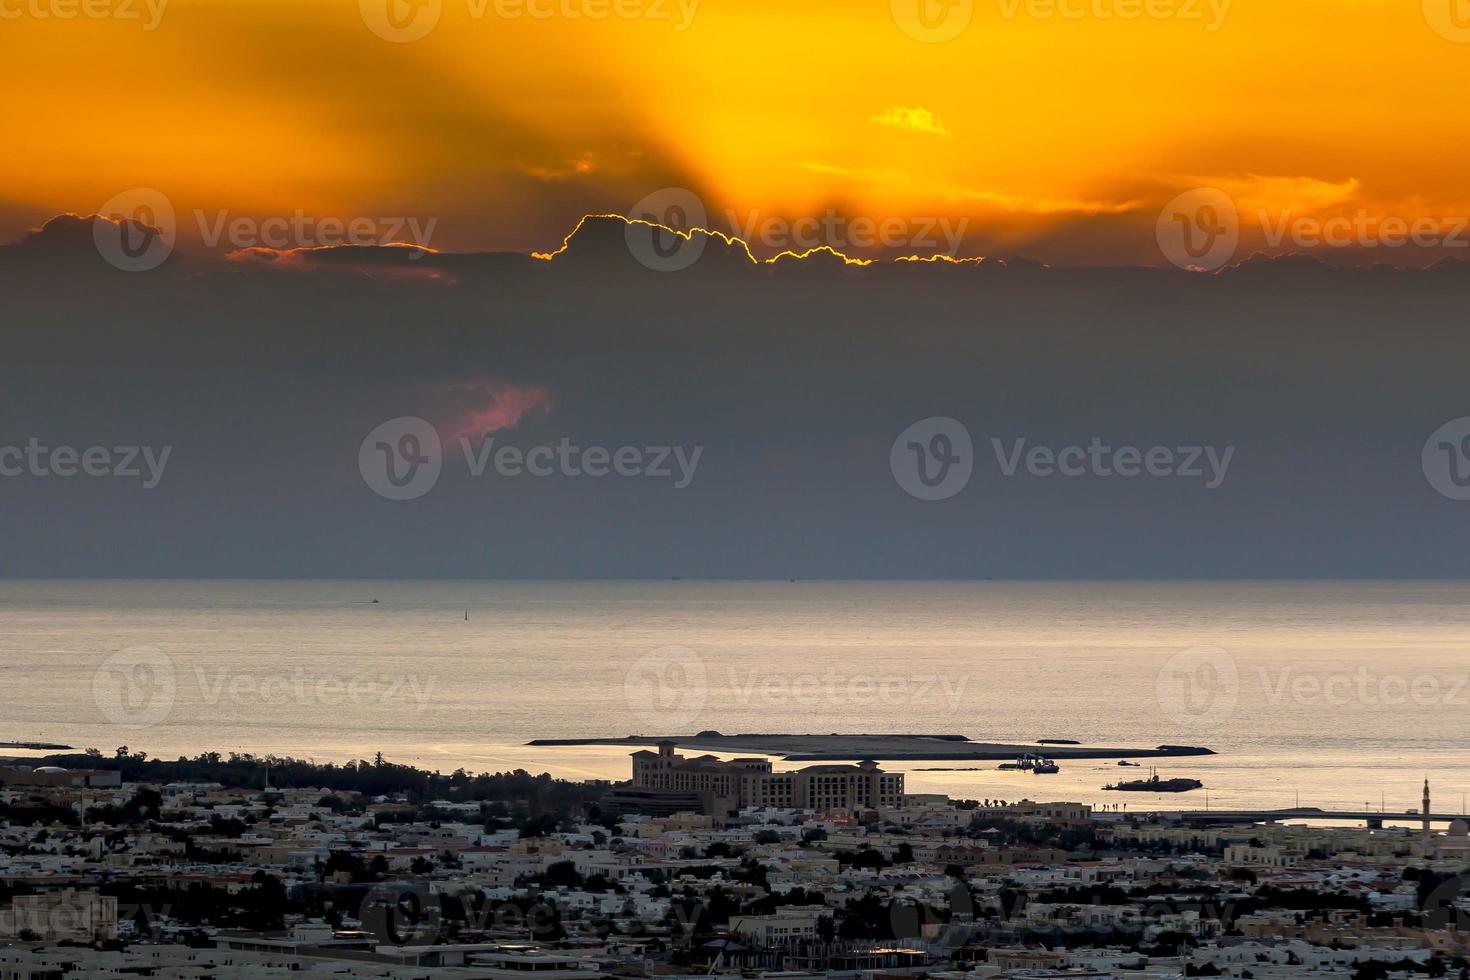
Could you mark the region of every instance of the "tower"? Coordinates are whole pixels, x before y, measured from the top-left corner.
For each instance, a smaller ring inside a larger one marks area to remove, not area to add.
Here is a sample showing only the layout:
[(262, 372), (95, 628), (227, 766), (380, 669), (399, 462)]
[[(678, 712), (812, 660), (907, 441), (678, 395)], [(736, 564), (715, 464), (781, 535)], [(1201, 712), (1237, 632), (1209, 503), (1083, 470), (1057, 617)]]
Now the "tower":
[(1426, 776), (1424, 784), (1421, 815), (1422, 819), (1422, 836), (1423, 854), (1426, 861), (1433, 858), (1433, 849), (1431, 825), (1431, 799), (1429, 782)]

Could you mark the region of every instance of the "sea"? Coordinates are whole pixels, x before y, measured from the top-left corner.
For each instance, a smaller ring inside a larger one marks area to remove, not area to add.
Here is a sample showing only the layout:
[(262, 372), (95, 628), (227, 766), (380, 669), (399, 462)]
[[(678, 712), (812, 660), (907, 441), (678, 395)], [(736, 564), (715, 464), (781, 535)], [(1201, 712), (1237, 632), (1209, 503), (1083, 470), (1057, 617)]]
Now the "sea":
[[(1470, 780), (1470, 584), (1455, 582), (830, 582), (0, 581), (0, 741), (53, 743), (170, 758), (215, 750), (342, 762), (376, 757), (446, 772), (527, 770), (572, 779), (626, 779), (631, 748), (623, 746), (530, 746), (530, 740), (721, 733), (911, 733), (1028, 744), (1045, 755), (1044, 739), (1110, 747), (1203, 746), (1216, 753), (1118, 766), (1115, 760), (1065, 761), (1054, 776), (999, 770), (995, 761), (883, 761), (886, 768), (905, 771), (908, 791), (980, 800), (1068, 800), (1127, 810), (1290, 807), (1405, 812), (1420, 806), (1423, 781), (1431, 780), (1435, 812), (1465, 813)], [(1205, 788), (1185, 794), (1121, 793), (1103, 788), (1156, 767), (1161, 778), (1197, 777)]]

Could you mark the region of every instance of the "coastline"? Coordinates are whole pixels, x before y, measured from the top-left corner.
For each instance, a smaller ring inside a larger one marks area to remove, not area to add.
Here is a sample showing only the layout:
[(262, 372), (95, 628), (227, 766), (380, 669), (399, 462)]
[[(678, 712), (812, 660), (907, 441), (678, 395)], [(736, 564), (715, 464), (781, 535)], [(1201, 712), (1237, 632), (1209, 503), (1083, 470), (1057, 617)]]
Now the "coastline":
[(1046, 740), (1033, 743), (973, 742), (963, 735), (855, 734), (846, 735), (776, 734), (747, 733), (728, 736), (717, 732), (702, 732), (694, 735), (638, 736), (575, 739), (542, 738), (529, 741), (526, 745), (538, 747), (596, 746), (654, 746), (662, 742), (673, 742), (680, 749), (720, 753), (748, 753), (781, 757), (786, 762), (825, 762), (870, 758), (887, 761), (1004, 761), (1028, 754), (1068, 760), (1206, 756), (1216, 754), (1212, 749), (1196, 746), (1162, 745), (1151, 748), (1110, 747), (1061, 744)]

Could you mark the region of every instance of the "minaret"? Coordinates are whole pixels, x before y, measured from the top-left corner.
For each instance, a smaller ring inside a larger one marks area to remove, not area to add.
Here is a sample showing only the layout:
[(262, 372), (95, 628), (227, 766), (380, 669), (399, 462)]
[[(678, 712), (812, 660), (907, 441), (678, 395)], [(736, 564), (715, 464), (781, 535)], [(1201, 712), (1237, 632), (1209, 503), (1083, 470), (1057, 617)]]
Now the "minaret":
[(265, 766), (264, 784), (261, 796), (262, 800), (265, 804), (270, 805), (281, 796), (273, 788), (271, 784), (271, 762), (267, 760)]
[(1422, 807), (1422, 834), (1423, 854), (1426, 861), (1433, 859), (1433, 850), (1431, 824), (1431, 799), (1429, 782), (1426, 776), (1424, 784)]

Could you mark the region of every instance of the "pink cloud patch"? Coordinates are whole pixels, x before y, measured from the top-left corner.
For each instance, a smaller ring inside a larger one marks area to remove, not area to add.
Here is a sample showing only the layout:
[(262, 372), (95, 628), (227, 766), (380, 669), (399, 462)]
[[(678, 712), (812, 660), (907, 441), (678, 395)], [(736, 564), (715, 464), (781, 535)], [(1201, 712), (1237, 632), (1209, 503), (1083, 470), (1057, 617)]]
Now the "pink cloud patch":
[(436, 266), (412, 265), (419, 259), (438, 254), (435, 250), (409, 244), (392, 243), (376, 246), (335, 245), (281, 248), (259, 245), (239, 248), (224, 254), (224, 260), (229, 264), (253, 268), (296, 272), (337, 273), (356, 276), (363, 275), (383, 280), (427, 282), (448, 285), (457, 281), (455, 276)]
[(475, 438), (518, 426), (527, 415), (537, 412), (548, 412), (552, 406), (548, 390), (534, 384), (498, 382), (474, 382), (454, 387), (451, 398), (459, 407), (450, 426), (453, 438)]

